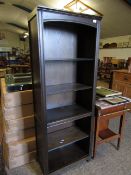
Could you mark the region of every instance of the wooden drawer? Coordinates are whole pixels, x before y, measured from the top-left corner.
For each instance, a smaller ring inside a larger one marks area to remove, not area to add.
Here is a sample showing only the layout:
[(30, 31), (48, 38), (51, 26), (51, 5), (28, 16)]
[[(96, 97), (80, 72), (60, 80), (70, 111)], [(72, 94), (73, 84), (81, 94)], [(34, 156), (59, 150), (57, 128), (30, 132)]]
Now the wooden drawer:
[(118, 72), (115, 72), (114, 77), (115, 80), (117, 80), (129, 83), (130, 85), (131, 83), (131, 74)]

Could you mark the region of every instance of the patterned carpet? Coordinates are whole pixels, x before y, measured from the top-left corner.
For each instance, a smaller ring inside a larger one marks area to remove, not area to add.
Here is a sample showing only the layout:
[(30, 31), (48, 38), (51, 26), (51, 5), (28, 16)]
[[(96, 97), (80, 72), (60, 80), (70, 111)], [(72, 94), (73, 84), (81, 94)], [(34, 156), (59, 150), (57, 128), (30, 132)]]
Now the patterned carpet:
[[(92, 160), (88, 162), (85, 161), (74, 164), (67, 168), (66, 168), (60, 172), (53, 173), (56, 175), (131, 175), (131, 113), (128, 113), (126, 117), (126, 126), (124, 132), (124, 138), (119, 151), (118, 151), (113, 147), (114, 143), (110, 144), (104, 144), (99, 146), (97, 150), (95, 159)], [(9, 171), (7, 171), (7, 175), (42, 175), (42, 173), (40, 169), (38, 163), (37, 165), (36, 161), (25, 166), (20, 167)], [(116, 119), (115, 123), (111, 121), (111, 127), (116, 128), (118, 124), (118, 122)], [(1, 173), (1, 169), (0, 171), (0, 175), (4, 175)]]

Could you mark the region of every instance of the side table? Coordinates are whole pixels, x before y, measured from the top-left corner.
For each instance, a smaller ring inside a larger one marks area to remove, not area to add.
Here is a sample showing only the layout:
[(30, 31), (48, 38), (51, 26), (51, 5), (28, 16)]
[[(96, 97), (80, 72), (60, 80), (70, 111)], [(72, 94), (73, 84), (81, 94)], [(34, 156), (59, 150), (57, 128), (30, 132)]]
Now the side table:
[[(128, 109), (127, 110), (127, 105), (129, 102), (127, 104), (127, 102), (115, 105), (110, 104), (100, 99), (99, 98), (96, 102), (96, 126), (94, 147), (94, 152), (93, 156), (95, 156), (97, 146), (103, 143), (108, 142), (112, 140), (117, 139), (117, 150), (118, 148), (119, 150), (122, 137), (123, 130), (125, 118), (125, 113)], [(118, 129), (119, 129), (118, 133), (115, 132), (109, 128), (109, 121), (112, 119), (116, 119), (114, 118), (119, 118), (119, 124)]]

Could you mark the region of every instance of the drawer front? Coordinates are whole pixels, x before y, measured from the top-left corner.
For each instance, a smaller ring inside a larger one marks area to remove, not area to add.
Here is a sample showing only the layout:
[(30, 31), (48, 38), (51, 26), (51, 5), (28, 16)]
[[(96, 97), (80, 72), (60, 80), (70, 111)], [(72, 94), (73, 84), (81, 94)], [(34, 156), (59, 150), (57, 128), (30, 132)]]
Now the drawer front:
[(131, 84), (131, 74), (121, 73), (115, 72), (114, 78), (116, 79), (114, 80), (117, 80), (125, 82)]
[(112, 89), (123, 93), (121, 94), (123, 95), (125, 89), (125, 85), (124, 84), (119, 82), (120, 81), (114, 81), (112, 85)]

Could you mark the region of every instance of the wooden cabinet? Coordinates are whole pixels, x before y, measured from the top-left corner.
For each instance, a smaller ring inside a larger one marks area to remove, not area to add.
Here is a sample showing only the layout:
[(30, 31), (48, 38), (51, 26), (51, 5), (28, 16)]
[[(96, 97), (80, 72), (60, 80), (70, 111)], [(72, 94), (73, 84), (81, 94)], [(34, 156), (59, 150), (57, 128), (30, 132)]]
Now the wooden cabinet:
[(112, 89), (122, 92), (122, 95), (124, 93), (125, 89), (124, 85), (122, 84), (124, 83), (118, 82), (114, 83), (113, 84)]
[(29, 21), (30, 37), (30, 43), (32, 62), (33, 88), (34, 96), (35, 117), (36, 125), (37, 149), (38, 160), (43, 171), (43, 174), (46, 175), (72, 163), (81, 159), (91, 159), (92, 155), (94, 132), (94, 122), (95, 92), (96, 86), (97, 64), (99, 40), (100, 17), (91, 16), (50, 9), (41, 7), (38, 7), (34, 16), (31, 17)]
[(125, 93), (124, 91), (125, 95), (126, 96), (130, 98), (131, 98), (131, 85), (127, 86), (125, 89)]
[(123, 96), (125, 96), (131, 98), (131, 73), (127, 73), (129, 72), (126, 70), (117, 70), (113, 72), (113, 78), (112, 85), (112, 89), (122, 92)]

